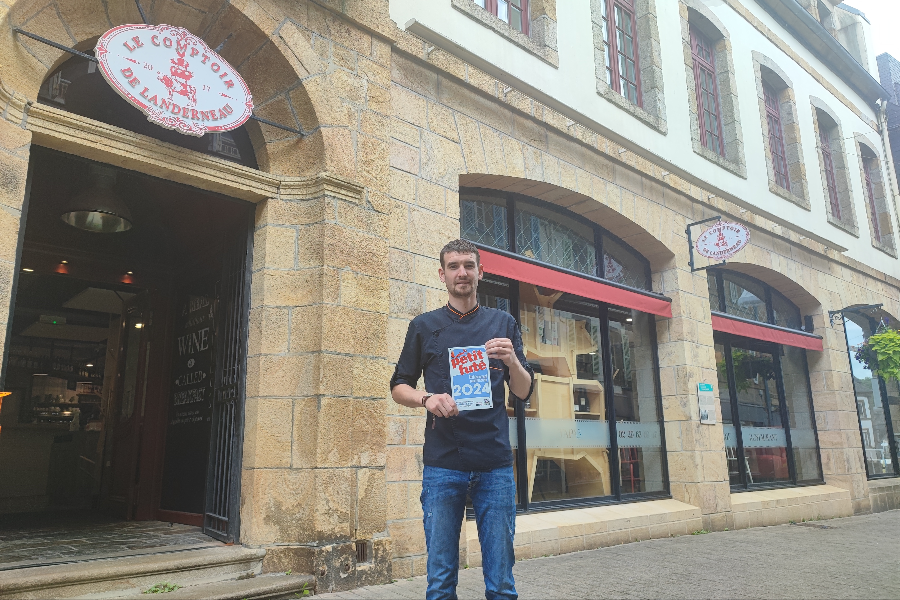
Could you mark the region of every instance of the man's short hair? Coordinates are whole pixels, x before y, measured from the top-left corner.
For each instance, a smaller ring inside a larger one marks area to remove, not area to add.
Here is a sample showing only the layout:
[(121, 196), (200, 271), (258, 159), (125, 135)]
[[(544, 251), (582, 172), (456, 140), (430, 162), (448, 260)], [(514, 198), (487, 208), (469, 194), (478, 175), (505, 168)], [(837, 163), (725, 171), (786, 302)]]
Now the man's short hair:
[(461, 239), (457, 239), (447, 243), (440, 252), (440, 261), (442, 268), (445, 267), (444, 256), (448, 253), (474, 254), (476, 259), (476, 264), (480, 266), (480, 254), (478, 249), (472, 242)]

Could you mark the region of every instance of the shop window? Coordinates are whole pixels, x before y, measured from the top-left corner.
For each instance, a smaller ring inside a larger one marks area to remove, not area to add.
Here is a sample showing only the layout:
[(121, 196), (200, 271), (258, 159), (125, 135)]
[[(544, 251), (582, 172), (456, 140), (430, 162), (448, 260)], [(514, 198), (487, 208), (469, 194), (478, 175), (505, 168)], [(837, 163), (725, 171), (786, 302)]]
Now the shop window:
[(794, 347), (770, 344), (726, 334), (716, 334), (715, 345), (720, 400), (730, 483), (735, 487), (746, 488), (763, 485), (783, 485), (822, 481), (805, 350)]
[[(520, 508), (620, 499), (624, 497), (667, 493), (667, 486), (659, 390), (655, 319), (649, 314), (618, 307), (544, 287), (491, 275), (479, 284), (479, 303), (512, 313), (520, 323), (526, 357), (536, 373), (534, 392), (527, 402), (508, 409)], [(650, 287), (649, 265), (640, 255), (593, 223), (551, 206), (520, 195), (461, 189), (461, 229), (463, 236), (491, 249), (503, 250), (588, 278), (604, 278), (609, 282), (644, 290)]]
[(509, 408), (511, 442), (514, 449), (519, 506), (524, 509), (661, 494), (667, 491), (654, 320), (651, 315), (609, 305), (535, 285), (488, 276), (479, 285), (479, 303), (501, 309), (508, 306), (520, 323), (526, 357), (536, 373), (534, 392), (527, 402)]
[[(821, 481), (821, 472), (805, 349), (765, 342), (728, 334), (715, 333), (715, 346), (720, 400), (730, 481), (733, 486), (780, 485)], [(791, 329), (802, 330), (801, 312), (789, 300), (766, 284), (744, 275), (718, 269), (708, 272), (708, 287), (712, 312)]]
[(853, 309), (844, 311), (844, 329), (847, 343), (862, 442), (867, 474), (871, 478), (900, 476), (900, 466), (898, 462), (898, 449), (900, 445), (900, 388), (896, 380), (887, 381), (873, 373), (858, 354), (861, 347), (869, 336), (876, 332), (883, 319)]
[(529, 33), (528, 28), (528, 0), (474, 0), (475, 4), (485, 9), (509, 25), (515, 30), (527, 35)]
[(896, 256), (891, 214), (887, 197), (886, 184), (881, 166), (881, 162), (874, 150), (860, 140), (858, 144), (864, 198), (869, 219), (872, 245), (892, 256)]
[(489, 197), (471, 196), (466, 199), (462, 200), (460, 208), (461, 231), (462, 237), (471, 241), (493, 247), (508, 250), (509, 246), (507, 235), (507, 211), (505, 201)]
[(599, 277), (614, 283), (643, 290), (651, 290), (649, 262), (639, 254), (592, 222), (548, 204), (516, 194), (489, 193), (485, 190), (463, 190), (460, 195), (460, 224), (462, 237), (482, 245), (509, 251), (546, 264), (593, 277)]
[(707, 272), (709, 297), (712, 311), (758, 322), (802, 331), (804, 327), (799, 309), (780, 293), (769, 286), (748, 276), (721, 269), (714, 269)]
[(201, 137), (190, 136), (166, 129), (148, 121), (145, 116), (129, 104), (104, 80), (95, 63), (81, 57), (73, 56), (62, 64), (45, 80), (38, 93), (38, 101), (53, 107), (185, 148), (247, 166), (256, 169), (257, 165), (250, 137), (244, 125), (229, 132), (209, 133)]

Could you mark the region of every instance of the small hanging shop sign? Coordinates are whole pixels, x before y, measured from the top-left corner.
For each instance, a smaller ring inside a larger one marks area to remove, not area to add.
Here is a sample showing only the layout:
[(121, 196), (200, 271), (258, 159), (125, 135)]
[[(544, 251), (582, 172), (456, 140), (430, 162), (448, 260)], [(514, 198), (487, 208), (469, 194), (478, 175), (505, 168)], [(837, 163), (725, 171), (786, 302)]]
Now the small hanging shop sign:
[(209, 132), (223, 132), (237, 129), (252, 116), (253, 101), (247, 84), (237, 72), (202, 40), (185, 29), (164, 24), (156, 25), (131, 24), (114, 27), (100, 37), (95, 48), (95, 54), (103, 77), (124, 99), (144, 113), (151, 122), (187, 135), (202, 136)]
[(719, 221), (700, 235), (694, 244), (695, 248), (700, 255), (714, 260), (725, 260), (730, 258), (748, 245), (750, 238), (750, 231), (743, 225), (738, 223)]
[[(723, 221), (719, 216), (688, 224), (686, 231), (688, 237), (689, 251), (689, 264), (692, 272), (705, 269), (711, 266), (722, 266), (726, 260), (734, 256), (749, 244), (750, 238), (750, 233), (747, 227), (739, 223)], [(695, 267), (694, 256), (695, 251), (702, 256), (714, 260), (719, 260), (723, 262), (717, 264), (699, 268)], [(699, 235), (696, 241), (692, 241), (692, 227), (716, 220), (716, 224), (709, 228)]]

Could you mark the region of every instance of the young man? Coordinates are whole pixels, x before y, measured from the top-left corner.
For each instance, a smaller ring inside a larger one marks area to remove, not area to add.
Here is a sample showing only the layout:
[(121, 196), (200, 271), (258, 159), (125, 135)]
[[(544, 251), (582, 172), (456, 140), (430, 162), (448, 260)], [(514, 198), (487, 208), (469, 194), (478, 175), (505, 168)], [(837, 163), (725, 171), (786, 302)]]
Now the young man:
[[(514, 318), (506, 312), (480, 306), (477, 301), (477, 287), (484, 274), (478, 250), (470, 241), (454, 240), (441, 249), (439, 275), (450, 295), (446, 306), (416, 317), (411, 323), (391, 383), (392, 397), (396, 403), (413, 408), (424, 408), (428, 411), (425, 432), (423, 487), (421, 496), (427, 549), (428, 600), (455, 599), (459, 565), (459, 540), (467, 493), (471, 497), (478, 529), (487, 600), (517, 598), (512, 571), (515, 560), (513, 541), (515, 526), (515, 484), (503, 382), (509, 384), (510, 398), (528, 399), (533, 386), (533, 372), (525, 359), (520, 331)], [(424, 370), (425, 392), (415, 389)]]

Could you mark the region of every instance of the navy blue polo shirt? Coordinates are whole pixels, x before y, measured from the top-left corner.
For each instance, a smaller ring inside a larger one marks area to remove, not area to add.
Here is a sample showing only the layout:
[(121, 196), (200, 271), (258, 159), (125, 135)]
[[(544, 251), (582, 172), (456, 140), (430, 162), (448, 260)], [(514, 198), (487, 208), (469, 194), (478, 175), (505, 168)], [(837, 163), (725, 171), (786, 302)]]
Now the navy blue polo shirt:
[[(483, 345), (493, 338), (507, 338), (511, 340), (519, 361), (531, 376), (533, 389), (534, 374), (524, 355), (522, 338), (516, 320), (507, 312), (478, 306), (463, 315), (448, 305), (418, 316), (410, 323), (405, 342), (390, 384), (391, 388), (400, 383), (416, 387), (420, 376), (424, 373), (426, 392), (437, 394), (451, 394), (449, 348)], [(427, 414), (424, 449), (424, 465), (464, 471), (485, 471), (511, 465), (513, 460), (509, 437), (509, 422), (504, 401), (504, 384), (510, 380), (509, 368), (500, 359), (489, 359), (493, 408), (464, 411), (457, 416), (448, 418), (436, 417), (429, 410)]]

